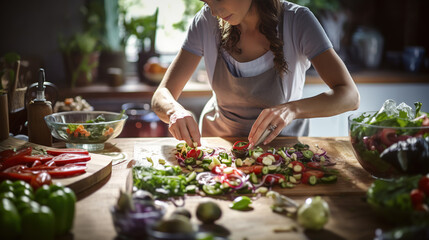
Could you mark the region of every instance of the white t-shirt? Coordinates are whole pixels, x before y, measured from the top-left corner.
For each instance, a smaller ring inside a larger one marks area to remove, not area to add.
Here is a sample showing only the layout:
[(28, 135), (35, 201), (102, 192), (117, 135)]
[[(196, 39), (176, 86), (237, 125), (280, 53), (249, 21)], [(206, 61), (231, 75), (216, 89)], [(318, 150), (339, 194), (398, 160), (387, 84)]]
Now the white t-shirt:
[[(289, 101), (301, 99), (305, 81), (305, 72), (311, 65), (309, 60), (321, 53), (332, 47), (331, 43), (322, 27), (314, 15), (308, 8), (288, 2), (283, 2), (284, 11), (283, 28), (284, 55), (288, 68), (288, 73), (283, 75), (285, 99)], [(188, 29), (187, 36), (182, 47), (185, 50), (199, 56), (203, 56), (210, 83), (213, 81), (213, 75), (218, 54), (219, 40), (219, 32), (218, 21), (216, 17), (212, 16), (208, 5), (205, 5), (196, 15)]]

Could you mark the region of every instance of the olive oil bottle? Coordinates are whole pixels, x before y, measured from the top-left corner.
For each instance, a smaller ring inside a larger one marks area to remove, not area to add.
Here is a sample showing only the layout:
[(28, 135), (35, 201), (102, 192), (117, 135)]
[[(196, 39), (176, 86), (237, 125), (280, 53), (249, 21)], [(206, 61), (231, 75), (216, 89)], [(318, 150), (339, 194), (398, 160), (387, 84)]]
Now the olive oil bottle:
[(45, 80), (45, 73), (43, 67), (39, 71), (39, 77), (37, 91), (37, 95), (35, 99), (31, 101), (28, 105), (27, 113), (28, 127), (28, 136), (30, 142), (46, 146), (52, 146), (52, 137), (49, 129), (44, 119), (44, 117), (52, 113), (52, 106), (51, 102), (46, 100), (45, 95), (45, 88), (44, 84)]

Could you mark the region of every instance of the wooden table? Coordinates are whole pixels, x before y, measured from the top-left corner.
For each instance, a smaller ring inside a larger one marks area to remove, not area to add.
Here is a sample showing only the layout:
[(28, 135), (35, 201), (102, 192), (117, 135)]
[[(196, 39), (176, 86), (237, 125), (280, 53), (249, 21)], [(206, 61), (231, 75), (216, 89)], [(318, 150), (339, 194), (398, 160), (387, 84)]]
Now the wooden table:
[[(348, 137), (317, 138), (313, 137), (282, 137), (275, 140), (270, 146), (291, 146), (299, 141), (308, 144), (314, 148), (316, 145), (326, 150), (331, 157), (337, 162), (336, 167), (340, 173), (338, 182), (330, 185), (322, 184), (312, 186), (301, 184), (292, 189), (276, 189), (300, 203), (310, 196), (321, 195), (329, 204), (331, 212), (330, 220), (323, 231), (304, 231), (291, 219), (283, 215), (273, 213), (270, 208), (272, 201), (267, 198), (263, 197), (253, 202), (254, 210), (245, 212), (234, 211), (228, 208), (229, 201), (217, 199), (212, 199), (220, 204), (224, 214), (217, 223), (226, 227), (231, 231), (230, 239), (352, 239), (373, 239), (377, 228), (387, 229), (391, 227), (376, 217), (365, 201), (365, 192), (373, 181), (372, 177), (361, 168), (354, 156)], [(107, 144), (104, 151), (111, 152), (123, 152), (128, 154), (128, 160), (113, 167), (111, 175), (84, 195), (79, 196), (80, 200), (77, 202), (76, 215), (73, 232), (74, 239), (114, 239), (116, 235), (109, 210), (115, 203), (119, 194), (119, 189), (125, 189), (130, 186), (130, 160), (144, 161), (145, 156), (151, 156), (155, 159), (162, 157), (169, 161), (173, 161), (174, 146), (179, 142), (172, 138), (117, 138)], [(218, 145), (228, 147), (238, 138), (203, 138), (203, 144), (209, 146)], [(204, 198), (199, 196), (187, 197), (185, 207), (195, 214), (196, 205)], [(275, 233), (273, 229), (285, 229), (290, 226), (297, 226), (298, 230), (294, 232), (287, 232)], [(198, 223), (194, 214), (192, 222)], [(174, 208), (170, 203), (169, 211)]]

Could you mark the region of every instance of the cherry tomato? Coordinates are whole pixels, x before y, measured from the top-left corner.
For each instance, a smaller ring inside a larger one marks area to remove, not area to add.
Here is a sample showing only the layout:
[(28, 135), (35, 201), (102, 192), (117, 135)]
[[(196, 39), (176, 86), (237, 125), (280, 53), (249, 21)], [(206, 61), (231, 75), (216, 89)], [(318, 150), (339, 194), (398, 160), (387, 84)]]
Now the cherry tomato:
[(284, 175), (280, 174), (271, 174), (266, 177), (265, 183), (272, 184), (270, 185), (279, 183), (280, 179), (283, 179), (284, 182), (286, 179)]
[(397, 139), (396, 130), (391, 128), (384, 128), (380, 133), (380, 138), (382, 143), (387, 147), (388, 147), (397, 142)]
[(305, 165), (309, 168), (320, 169), (321, 167), (320, 163), (316, 162), (309, 162)]
[(306, 170), (303, 174), (301, 179), (302, 183), (303, 183), (307, 184), (310, 177), (311, 176), (317, 176), (315, 177), (319, 179), (322, 178), (324, 176), (324, 172), (317, 170)]
[(57, 166), (65, 165), (66, 164), (80, 162), (88, 161), (92, 158), (90, 157), (92, 156), (83, 154), (67, 153), (63, 153), (53, 158), (52, 161), (54, 161)]
[(191, 158), (191, 157), (195, 159), (198, 159), (200, 154), (201, 154), (201, 150), (198, 150), (192, 149), (188, 151), (186, 155), (186, 158)]
[(425, 197), (424, 192), (418, 189), (413, 189), (410, 194), (410, 196), (413, 207), (415, 207), (419, 205), (423, 204)]
[(30, 184), (33, 188), (35, 190), (39, 188), (43, 185), (49, 185), (53, 182), (52, 181), (51, 175), (46, 172), (41, 172), (39, 173), (33, 177), (30, 183)]
[(88, 155), (89, 154), (87, 150), (75, 148), (68, 148), (64, 149), (51, 149), (47, 150), (47, 153), (51, 155), (55, 156), (66, 153), (84, 154)]
[(278, 161), (280, 157), (279, 155), (275, 154), (274, 154), (267, 152), (268, 153), (264, 153), (259, 156), (256, 161), (260, 163), (262, 163), (264, 157), (268, 156), (270, 155), (274, 157), (276, 161)]
[(429, 177), (427, 176), (423, 176), (419, 181), (418, 185), (418, 189), (425, 193), (428, 197), (429, 195)]
[(257, 175), (261, 174), (262, 172), (262, 170), (263, 166), (261, 165), (251, 165), (253, 166), (248, 166), (238, 167), (237, 169), (242, 171), (243, 172), (247, 174), (254, 173)]
[(217, 174), (222, 174), (224, 169), (228, 166), (225, 164), (219, 164), (221, 165), (216, 165), (216, 166), (212, 168), (211, 172)]

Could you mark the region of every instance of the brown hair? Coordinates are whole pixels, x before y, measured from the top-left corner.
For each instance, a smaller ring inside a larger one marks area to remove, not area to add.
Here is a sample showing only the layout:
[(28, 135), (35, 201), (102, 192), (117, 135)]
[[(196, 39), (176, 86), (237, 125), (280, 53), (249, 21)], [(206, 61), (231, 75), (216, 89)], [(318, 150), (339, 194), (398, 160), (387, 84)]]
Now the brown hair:
[[(259, 31), (267, 38), (270, 43), (270, 49), (274, 55), (273, 63), (278, 73), (282, 74), (288, 71), (287, 64), (284, 57), (283, 46), (283, 41), (278, 36), (277, 26), (279, 25), (279, 17), (283, 10), (281, 0), (253, 0), (251, 5), (255, 4), (255, 9), (259, 12), (260, 20)], [(219, 18), (219, 23), (221, 35), (220, 47), (231, 53), (236, 53), (241, 54), (241, 49), (237, 47), (237, 43), (239, 42), (241, 33), (237, 26), (233, 26)]]

